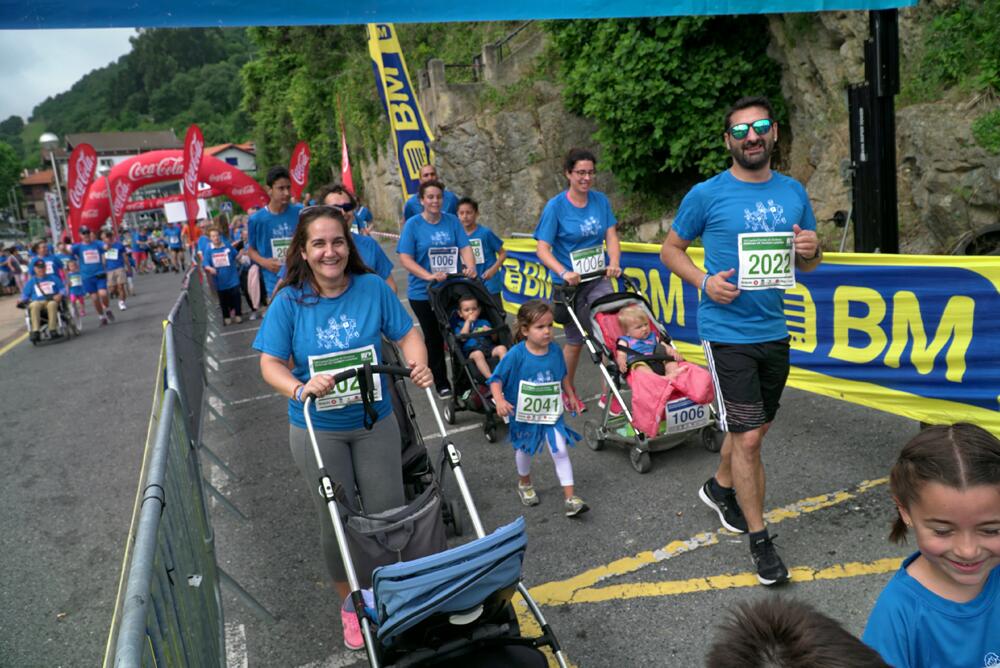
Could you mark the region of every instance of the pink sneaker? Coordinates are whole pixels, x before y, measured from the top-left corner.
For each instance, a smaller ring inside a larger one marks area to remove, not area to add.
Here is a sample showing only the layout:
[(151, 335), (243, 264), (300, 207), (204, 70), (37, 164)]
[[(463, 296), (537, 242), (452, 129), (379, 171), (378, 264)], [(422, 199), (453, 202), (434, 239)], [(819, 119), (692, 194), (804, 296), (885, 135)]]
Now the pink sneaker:
[(365, 645), (359, 622), (356, 614), (352, 611), (348, 611), (341, 607), (341, 619), (343, 630), (344, 646), (350, 650), (358, 650), (363, 649)]
[(575, 404), (565, 392), (562, 395), (562, 399), (565, 410), (575, 414), (586, 412), (587, 409), (582, 400), (577, 399)]
[[(612, 394), (610, 413), (611, 416), (620, 416), (623, 412), (622, 408), (616, 397)], [(598, 406), (602, 409), (607, 405), (608, 396), (608, 392), (604, 390), (598, 402)]]

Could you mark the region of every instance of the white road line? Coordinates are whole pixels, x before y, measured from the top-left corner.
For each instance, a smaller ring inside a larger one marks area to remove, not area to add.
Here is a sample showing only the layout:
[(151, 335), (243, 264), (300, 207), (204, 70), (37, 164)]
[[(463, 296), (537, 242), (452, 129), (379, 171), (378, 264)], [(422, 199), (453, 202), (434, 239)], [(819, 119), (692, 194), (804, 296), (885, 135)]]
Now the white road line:
[[(449, 430), (446, 435), (455, 435), (453, 434), (479, 429), (483, 426), (479, 424), (472, 424)], [(424, 436), (425, 439), (437, 438), (441, 437), (440, 432), (435, 432)]]
[(247, 398), (232, 401), (229, 405), (238, 405), (251, 402), (260, 400), (269, 399), (282, 396), (280, 394), (273, 392), (271, 393), (265, 394)]
[(251, 328), (247, 328), (226, 332), (221, 333), (220, 336), (229, 336), (252, 332), (256, 331), (260, 328), (260, 324), (256, 326)]
[(245, 628), (243, 624), (230, 622), (225, 624), (226, 663), (228, 668), (249, 668), (247, 651)]

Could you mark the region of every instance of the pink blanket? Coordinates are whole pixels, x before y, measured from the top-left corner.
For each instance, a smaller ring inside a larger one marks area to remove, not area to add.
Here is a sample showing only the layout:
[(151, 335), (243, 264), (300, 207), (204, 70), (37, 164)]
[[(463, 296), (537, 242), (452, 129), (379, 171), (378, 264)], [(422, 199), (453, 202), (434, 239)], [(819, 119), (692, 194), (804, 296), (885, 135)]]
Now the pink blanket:
[(632, 391), (631, 411), (635, 428), (651, 436), (657, 434), (660, 422), (665, 419), (666, 404), (671, 400), (686, 397), (699, 404), (710, 403), (714, 398), (714, 389), (711, 376), (707, 370), (688, 362), (680, 362), (680, 373), (674, 378), (667, 378), (654, 373), (636, 372), (629, 374), (628, 381)]

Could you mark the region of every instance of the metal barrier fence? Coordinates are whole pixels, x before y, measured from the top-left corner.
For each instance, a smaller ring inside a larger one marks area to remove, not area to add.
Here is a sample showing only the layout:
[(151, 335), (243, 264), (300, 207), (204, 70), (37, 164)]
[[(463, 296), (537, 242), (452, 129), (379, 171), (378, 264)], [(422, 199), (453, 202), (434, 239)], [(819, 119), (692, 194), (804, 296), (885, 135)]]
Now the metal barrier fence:
[(206, 502), (206, 492), (223, 500), (226, 508), (243, 515), (203, 479), (199, 454), (205, 454), (229, 476), (233, 473), (202, 442), (203, 417), (210, 412), (232, 434), (232, 428), (205, 399), (213, 389), (206, 374), (206, 362), (213, 357), (206, 347), (214, 317), (199, 274), (192, 270), (186, 275), (182, 290), (165, 323), (151, 416), (137, 495), (122, 568), (122, 577), (103, 662), (103, 666), (224, 666), (226, 661), (221, 583), (229, 584), (261, 617), (271, 616), (217, 566), (213, 532)]

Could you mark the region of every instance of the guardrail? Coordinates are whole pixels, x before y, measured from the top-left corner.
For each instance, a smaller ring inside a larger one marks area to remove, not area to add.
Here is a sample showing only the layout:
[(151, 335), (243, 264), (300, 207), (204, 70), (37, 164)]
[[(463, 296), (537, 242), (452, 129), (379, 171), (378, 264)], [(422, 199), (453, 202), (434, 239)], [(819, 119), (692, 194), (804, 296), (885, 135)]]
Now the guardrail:
[(104, 668), (143, 666), (222, 666), (226, 665), (224, 619), (220, 584), (232, 585), (235, 593), (265, 619), (274, 618), (216, 564), (214, 534), (206, 501), (206, 492), (224, 501), (223, 507), (243, 516), (203, 478), (200, 454), (205, 454), (229, 476), (233, 472), (201, 442), (205, 414), (211, 413), (232, 432), (220, 413), (206, 402), (207, 393), (213, 390), (206, 373), (206, 363), (213, 358), (206, 346), (215, 317), (208, 305), (209, 296), (194, 268), (185, 277), (182, 291), (165, 321), (151, 415), (135, 504), (122, 567), (122, 572), (103, 663)]

